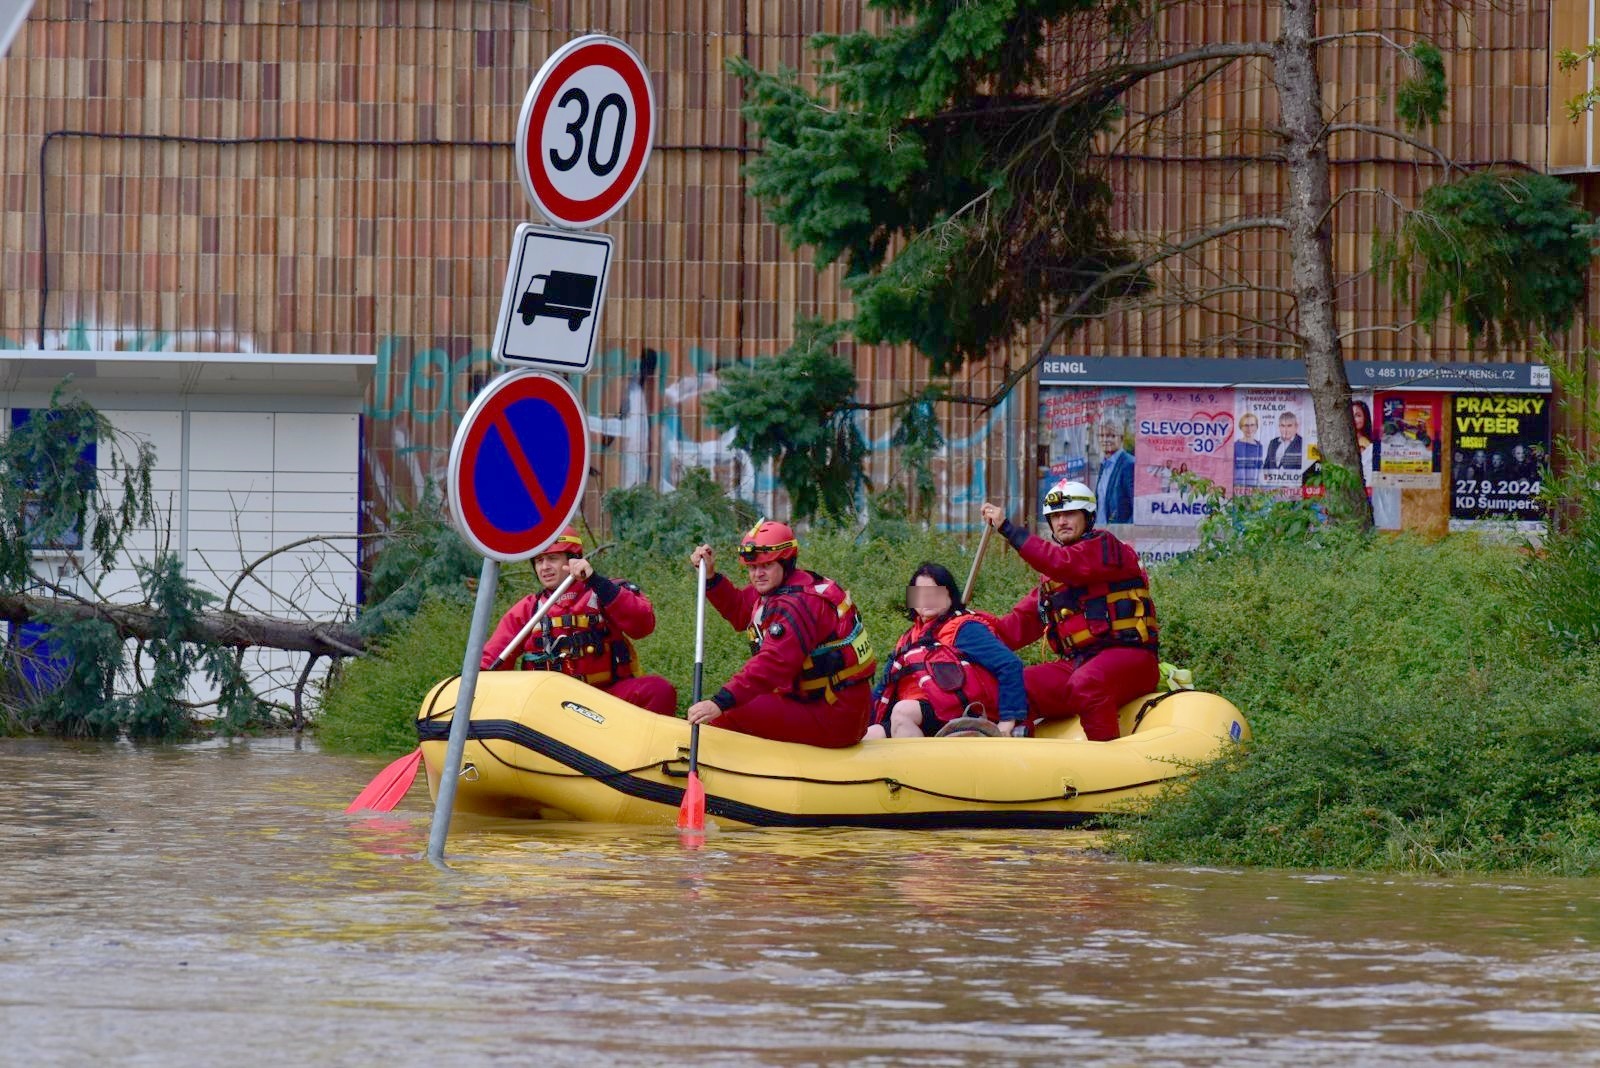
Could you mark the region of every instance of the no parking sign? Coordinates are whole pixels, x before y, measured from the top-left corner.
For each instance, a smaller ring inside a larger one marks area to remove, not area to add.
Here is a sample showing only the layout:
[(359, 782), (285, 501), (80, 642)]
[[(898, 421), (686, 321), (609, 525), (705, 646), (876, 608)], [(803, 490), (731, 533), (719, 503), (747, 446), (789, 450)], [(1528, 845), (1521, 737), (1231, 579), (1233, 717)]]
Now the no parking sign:
[(570, 388), (561, 380), (538, 372), (522, 371), (504, 375), (490, 383), (470, 406), (453, 441), (448, 468), (447, 496), (457, 528), (472, 547), (490, 559), (507, 562), (529, 559), (548, 547), (579, 509), (589, 464), (589, 435), (584, 411)]
[(587, 228), (603, 221), (621, 208), (641, 181), (654, 139), (654, 102), (649, 73), (637, 55), (621, 41), (604, 35), (586, 35), (561, 46), (542, 66), (526, 94), (517, 127), (515, 163), (525, 191), (535, 208), (553, 223), (566, 228)]

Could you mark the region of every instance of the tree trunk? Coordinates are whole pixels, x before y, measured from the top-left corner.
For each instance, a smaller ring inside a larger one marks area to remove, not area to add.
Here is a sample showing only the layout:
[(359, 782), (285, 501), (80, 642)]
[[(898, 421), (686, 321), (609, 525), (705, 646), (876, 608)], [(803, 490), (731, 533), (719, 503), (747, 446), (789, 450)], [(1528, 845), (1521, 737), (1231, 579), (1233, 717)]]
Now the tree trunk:
[[(230, 612), (199, 613), (193, 626), (182, 636), (189, 641), (235, 647), (263, 647), (335, 657), (359, 655), (366, 651), (365, 638), (352, 628), (336, 623), (310, 623), (263, 616), (251, 616)], [(169, 622), (164, 614), (146, 605), (91, 604), (34, 597), (21, 594), (0, 594), (0, 618), (17, 624), (42, 618), (75, 620), (100, 619), (112, 625), (123, 638), (148, 639), (167, 635)]]
[(1319, 0), (1282, 0), (1282, 28), (1273, 46), (1273, 76), (1279, 99), (1290, 193), (1283, 214), (1288, 223), (1292, 273), (1308, 385), (1314, 404), (1318, 441), (1325, 461), (1356, 473), (1355, 483), (1344, 490), (1349, 498), (1331, 513), (1355, 516), (1361, 524), (1371, 526), (1371, 510), (1360, 481), (1361, 462), (1350, 411), (1351, 395), (1336, 318), (1335, 287), (1330, 230), (1331, 186), (1322, 91), (1315, 42)]

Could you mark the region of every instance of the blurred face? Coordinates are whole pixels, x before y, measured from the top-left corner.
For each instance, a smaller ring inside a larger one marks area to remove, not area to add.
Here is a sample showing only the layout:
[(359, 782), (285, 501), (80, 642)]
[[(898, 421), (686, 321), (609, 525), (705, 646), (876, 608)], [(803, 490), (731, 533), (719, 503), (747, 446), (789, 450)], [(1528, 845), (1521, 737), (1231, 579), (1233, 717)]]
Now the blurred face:
[(1351, 414), (1353, 424), (1358, 433), (1365, 433), (1370, 429), (1365, 409), (1358, 403), (1353, 403), (1351, 407)]
[(1285, 412), (1280, 415), (1278, 426), (1279, 435), (1281, 440), (1286, 443), (1290, 442), (1298, 432), (1298, 419), (1293, 413)]
[(1238, 426), (1242, 441), (1254, 441), (1259, 425), (1258, 418), (1251, 414), (1246, 414), (1239, 419)]
[(746, 564), (751, 584), (759, 593), (764, 594), (776, 589), (782, 584), (783, 574), (783, 564), (781, 560), (764, 563)]
[(533, 565), (536, 576), (544, 589), (551, 590), (568, 574), (567, 564), (570, 557), (565, 553), (544, 553), (534, 558)]
[(1102, 424), (1099, 430), (1099, 441), (1102, 453), (1108, 456), (1117, 451), (1121, 446), (1121, 435), (1118, 429), (1112, 424)]
[(951, 610), (952, 603), (949, 591), (925, 574), (917, 577), (908, 589), (907, 599), (908, 607), (922, 620), (933, 620)]
[(1526, 451), (1523, 446), (1519, 444), (1514, 446), (1512, 450), (1513, 459), (1517, 462), (1523, 462), (1526, 458)]
[(1050, 528), (1057, 542), (1063, 545), (1069, 545), (1080, 539), (1088, 531), (1088, 513), (1080, 510), (1054, 513), (1048, 517)]

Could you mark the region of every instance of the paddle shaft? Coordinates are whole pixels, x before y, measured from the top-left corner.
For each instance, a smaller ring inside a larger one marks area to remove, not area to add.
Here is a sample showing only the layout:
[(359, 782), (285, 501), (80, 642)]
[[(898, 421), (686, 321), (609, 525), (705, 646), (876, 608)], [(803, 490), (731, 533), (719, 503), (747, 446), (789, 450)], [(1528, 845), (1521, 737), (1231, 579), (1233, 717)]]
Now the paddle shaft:
[(993, 532), (993, 527), (985, 523), (978, 547), (965, 584), (962, 593), (962, 605), (968, 605), (970, 601), (980, 567), (983, 561), (990, 538)]
[(551, 596), (537, 609), (533, 615), (506, 647), (490, 663), (488, 670), (497, 670), (506, 657), (522, 647), (534, 628), (547, 615), (550, 608), (571, 585), (575, 580), (575, 576), (569, 574), (555, 589)]
[[(692, 703), (698, 703), (703, 697), (704, 646), (706, 592), (708, 580), (706, 561), (702, 557), (697, 568), (696, 632), (695, 639)], [(691, 724), (691, 734), (689, 760), (689, 774), (697, 775), (697, 764), (700, 723)]]
[(427, 856), (436, 866), (446, 867), (443, 857), (465, 744), (468, 733), (471, 710), (490, 618), (493, 614), (499, 574), (499, 562), (486, 557), (483, 562), (457, 696), (456, 706), (453, 712), (444, 765), (441, 769), (436, 803), (431, 825)]

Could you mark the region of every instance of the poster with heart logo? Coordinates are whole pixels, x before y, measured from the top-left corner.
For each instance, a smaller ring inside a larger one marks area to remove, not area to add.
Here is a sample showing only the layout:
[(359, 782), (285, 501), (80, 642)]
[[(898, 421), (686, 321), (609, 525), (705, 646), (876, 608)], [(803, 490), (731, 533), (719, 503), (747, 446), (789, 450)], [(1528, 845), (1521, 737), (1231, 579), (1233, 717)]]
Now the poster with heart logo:
[(1232, 444), (1235, 436), (1235, 419), (1232, 392), (1224, 389), (1136, 389), (1136, 449), (1138, 457), (1132, 480), (1134, 522), (1162, 526), (1195, 526), (1211, 511), (1201, 494), (1185, 487), (1183, 475), (1196, 476), (1230, 492), (1233, 478)]

